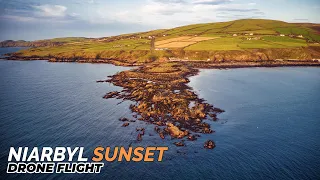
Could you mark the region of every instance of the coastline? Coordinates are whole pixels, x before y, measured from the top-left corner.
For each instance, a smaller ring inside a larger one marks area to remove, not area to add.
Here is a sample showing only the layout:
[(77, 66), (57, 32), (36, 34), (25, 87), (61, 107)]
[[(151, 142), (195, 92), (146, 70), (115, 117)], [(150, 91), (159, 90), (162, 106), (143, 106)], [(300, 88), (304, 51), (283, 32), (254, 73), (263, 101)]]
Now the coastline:
[[(176, 62), (178, 63), (187, 64), (195, 68), (206, 68), (210, 69), (221, 68), (239, 68), (260, 67), (285, 67), (308, 66), (320, 66), (320, 59), (314, 59), (286, 60), (279, 59), (275, 60), (260, 60), (252, 61), (254, 60), (248, 61), (213, 61), (189, 60), (177, 59), (173, 61), (167, 60), (158, 60), (162, 63), (172, 63)], [(21, 61), (44, 60), (50, 62), (59, 62), (82, 63), (91, 63), (112, 64), (118, 66), (143, 66), (151, 63), (133, 63), (115, 59), (76, 59), (78, 60), (72, 59), (58, 59), (54, 58), (36, 57), (31, 57), (11, 56), (1, 57), (0, 59), (9, 60)]]

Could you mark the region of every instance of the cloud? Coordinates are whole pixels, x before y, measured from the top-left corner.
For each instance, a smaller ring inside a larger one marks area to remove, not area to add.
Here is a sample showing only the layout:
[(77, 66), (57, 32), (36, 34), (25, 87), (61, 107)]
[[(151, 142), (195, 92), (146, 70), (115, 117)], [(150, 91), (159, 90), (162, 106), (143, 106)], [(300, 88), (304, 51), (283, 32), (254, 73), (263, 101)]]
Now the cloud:
[(257, 11), (255, 12), (254, 13), (254, 14), (259, 15), (265, 15), (265, 13), (261, 11)]
[[(167, 15), (173, 15), (179, 13), (184, 13), (191, 12), (190, 7), (185, 6), (185, 4), (174, 2), (176, 3), (168, 3), (170, 4), (159, 2), (154, 1), (149, 4), (144, 5), (141, 10), (142, 10), (143, 13), (147, 13), (146, 15), (150, 14)], [(167, 1), (169, 0), (164, 0)]]
[(219, 11), (223, 11), (236, 12), (260, 12), (260, 11), (259, 9), (255, 9), (241, 8), (231, 8), (224, 7), (216, 9)]
[(48, 17), (62, 17), (66, 16), (66, 13), (67, 7), (60, 5), (51, 5), (45, 4), (47, 5), (32, 6), (36, 9), (40, 11), (36, 12), (38, 15)]
[(74, 12), (70, 13), (67, 13), (67, 9), (69, 9), (65, 6), (59, 5), (53, 5), (46, 4), (42, 5), (30, 5), (22, 9), (18, 7), (14, 8), (15, 7), (10, 6), (10, 9), (4, 9), (3, 14), (0, 14), (0, 19), (6, 21), (10, 20), (16, 22), (16, 23), (25, 22), (32, 23), (37, 22), (54, 24), (61, 23), (69, 23), (73, 21), (76, 21), (81, 19), (80, 14)]
[(197, 0), (193, 2), (193, 4), (197, 4), (210, 5), (217, 5), (224, 4), (232, 2), (232, 0)]
[(183, 0), (153, 0), (153, 2), (155, 2), (167, 4), (184, 4), (187, 2)]

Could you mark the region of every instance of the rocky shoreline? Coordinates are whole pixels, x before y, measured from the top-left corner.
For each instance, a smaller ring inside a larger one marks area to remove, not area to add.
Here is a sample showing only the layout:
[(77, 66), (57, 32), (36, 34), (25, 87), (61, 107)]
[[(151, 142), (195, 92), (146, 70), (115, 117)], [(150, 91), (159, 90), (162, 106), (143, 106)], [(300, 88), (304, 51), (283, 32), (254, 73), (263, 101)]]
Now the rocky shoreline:
[[(320, 66), (320, 60), (316, 59), (294, 60), (286, 60), (279, 59), (275, 60), (260, 60), (252, 61), (254, 60), (240, 61), (225, 60), (221, 61), (209, 61), (177, 60), (171, 62), (179, 62), (191, 65), (195, 68), (236, 68), (259, 67), (275, 67), (298, 66)], [(142, 66), (147, 63), (128, 62), (122, 60), (114, 59), (61, 59), (45, 57), (46, 58), (40, 57), (34, 57), (36, 56), (31, 57), (11, 56), (7, 56), (0, 59), (13, 60), (27, 61), (34, 60), (45, 60), (49, 62), (62, 62), (85, 63), (104, 63), (111, 64), (119, 66)], [(166, 60), (158, 60), (165, 63), (172, 61)]]

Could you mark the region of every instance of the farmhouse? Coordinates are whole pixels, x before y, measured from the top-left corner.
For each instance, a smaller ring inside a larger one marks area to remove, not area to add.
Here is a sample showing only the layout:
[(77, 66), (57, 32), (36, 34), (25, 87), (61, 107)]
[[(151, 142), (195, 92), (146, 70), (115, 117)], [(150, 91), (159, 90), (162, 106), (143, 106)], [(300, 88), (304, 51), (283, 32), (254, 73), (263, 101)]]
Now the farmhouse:
[(284, 34), (280, 34), (281, 38), (282, 37), (286, 36)]
[(237, 34), (233, 34), (234, 37), (238, 35)]

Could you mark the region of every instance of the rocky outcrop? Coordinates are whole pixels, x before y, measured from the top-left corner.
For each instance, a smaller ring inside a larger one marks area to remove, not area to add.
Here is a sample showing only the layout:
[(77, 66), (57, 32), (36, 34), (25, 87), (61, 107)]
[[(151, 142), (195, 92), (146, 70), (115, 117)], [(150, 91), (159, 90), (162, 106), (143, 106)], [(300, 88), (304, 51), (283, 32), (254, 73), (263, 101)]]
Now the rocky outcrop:
[[(212, 133), (209, 123), (204, 122), (209, 120), (213, 121), (217, 121), (217, 115), (225, 111), (207, 103), (196, 94), (187, 84), (189, 82), (188, 77), (197, 74), (198, 70), (191, 67), (183, 63), (178, 63), (169, 62), (165, 63), (151, 63), (135, 69), (121, 72), (115, 75), (111, 76), (106, 80), (100, 80), (97, 82), (109, 82), (124, 89), (119, 92), (110, 92), (102, 97), (106, 99), (113, 98), (136, 102), (129, 106), (132, 112), (132, 117), (138, 120), (154, 125), (154, 131), (158, 134), (161, 139), (181, 139), (181, 141), (174, 144), (177, 146), (184, 146), (184, 140), (194, 141), (199, 137), (198, 133)], [(141, 141), (145, 132), (144, 128), (136, 128), (137, 132), (137, 141)], [(131, 121), (125, 117), (118, 119), (123, 122)]]
[(177, 138), (182, 138), (187, 135), (188, 135), (188, 132), (186, 131), (181, 131), (178, 127), (173, 125), (172, 123), (168, 123), (167, 126), (168, 130), (170, 134), (170, 136)]

